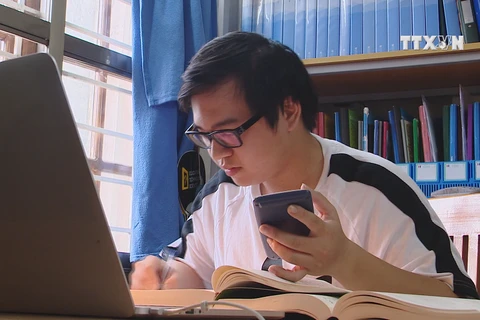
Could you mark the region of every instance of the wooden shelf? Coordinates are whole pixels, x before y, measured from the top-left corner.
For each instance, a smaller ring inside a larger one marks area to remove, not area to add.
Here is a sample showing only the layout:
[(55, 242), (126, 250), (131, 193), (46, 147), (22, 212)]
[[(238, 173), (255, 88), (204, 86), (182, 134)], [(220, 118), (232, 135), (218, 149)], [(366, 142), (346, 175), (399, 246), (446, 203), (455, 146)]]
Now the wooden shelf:
[(353, 101), (358, 95), (386, 95), (391, 96), (413, 91), (417, 92), (457, 88), (459, 83), (465, 86), (480, 86), (480, 43), (465, 44), (464, 50), (440, 50), (436, 51), (418, 50), (409, 50), (392, 52), (309, 59), (303, 61), (311, 75), (319, 98), (321, 102), (338, 101)]

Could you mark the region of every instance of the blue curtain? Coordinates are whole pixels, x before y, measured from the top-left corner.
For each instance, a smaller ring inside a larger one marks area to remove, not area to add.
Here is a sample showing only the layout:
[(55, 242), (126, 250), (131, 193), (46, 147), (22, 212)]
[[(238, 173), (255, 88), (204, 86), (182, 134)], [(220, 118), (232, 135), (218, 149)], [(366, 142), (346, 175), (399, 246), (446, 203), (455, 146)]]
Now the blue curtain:
[(136, 261), (150, 254), (158, 254), (163, 247), (178, 238), (184, 221), (180, 210), (178, 194), (177, 160), (187, 150), (193, 149), (193, 145), (185, 138), (183, 133), (192, 121), (191, 116), (178, 111), (177, 96), (181, 83), (181, 75), (192, 57), (202, 45), (215, 37), (217, 32), (216, 0), (132, 0), (133, 51), (132, 64), (134, 123), (133, 127), (134, 141), (134, 159), (132, 213), (132, 235), (130, 261)]

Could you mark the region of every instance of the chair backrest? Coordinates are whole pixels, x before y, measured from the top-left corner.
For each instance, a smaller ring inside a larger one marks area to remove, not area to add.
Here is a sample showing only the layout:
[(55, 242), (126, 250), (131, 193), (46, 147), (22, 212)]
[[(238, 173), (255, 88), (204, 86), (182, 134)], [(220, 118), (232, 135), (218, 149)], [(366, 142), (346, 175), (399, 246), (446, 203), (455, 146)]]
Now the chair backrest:
[(466, 269), (471, 278), (477, 286), (477, 290), (480, 294), (480, 194), (474, 194), (470, 195), (442, 198), (434, 198), (430, 199), (430, 203), (438, 215), (445, 227), (450, 237), (457, 249), (460, 253)]
[(118, 252), (118, 254), (127, 282), (129, 282), (129, 275), (132, 270), (132, 265), (130, 261), (130, 253), (126, 252)]

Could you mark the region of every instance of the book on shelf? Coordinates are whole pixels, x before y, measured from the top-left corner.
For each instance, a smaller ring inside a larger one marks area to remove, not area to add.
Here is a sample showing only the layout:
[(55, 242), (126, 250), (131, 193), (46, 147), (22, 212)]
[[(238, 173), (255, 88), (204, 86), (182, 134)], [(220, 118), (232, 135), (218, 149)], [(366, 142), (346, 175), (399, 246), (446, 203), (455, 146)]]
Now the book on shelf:
[[(213, 290), (201, 289), (184, 289), (144, 291), (132, 290), (132, 295), (136, 305), (142, 305), (168, 307), (183, 307), (199, 303), (203, 301), (223, 301), (236, 303), (260, 311), (281, 311), (306, 315), (314, 319), (325, 320), (335, 318), (342, 320), (351, 320), (372, 318), (393, 319), (419, 319), (423, 320), (436, 319), (480, 319), (480, 300), (451, 298), (417, 295), (363, 291), (351, 291), (336, 287), (327, 282), (310, 278), (305, 278), (295, 283), (279, 278), (266, 271), (258, 270), (247, 270), (230, 266), (222, 266), (214, 271), (211, 281)], [(221, 305), (217, 307), (226, 308)]]
[[(408, 49), (427, 50), (442, 49), (445, 42), (452, 46), (454, 41), (460, 41), (459, 37), (463, 35), (462, 42), (471, 43), (479, 41), (480, 0), (316, 0), (244, 0), (242, 8), (241, 30), (259, 33), (287, 45), (302, 59), (321, 58), (325, 57), (375, 53)], [(409, 41), (400, 40), (400, 36), (407, 36)], [(431, 41), (427, 45), (427, 36)], [(419, 40), (412, 39), (419, 36)]]
[[(352, 103), (347, 107), (343, 106), (332, 113), (335, 119), (332, 123), (334, 130), (330, 137), (351, 147), (373, 153), (398, 164), (406, 163), (441, 162), (480, 160), (480, 141), (476, 132), (480, 132), (480, 122), (478, 110), (480, 97), (471, 95), (465, 86), (459, 85), (458, 95), (452, 96), (451, 101), (445, 101), (443, 105), (431, 104), (425, 96), (418, 96), (419, 104), (418, 108), (412, 105), (402, 106), (400, 102), (396, 105), (381, 107), (377, 106), (371, 107), (363, 103)], [(324, 120), (329, 113), (321, 112)], [(328, 137), (325, 133), (321, 137)]]
[(426, 124), (429, 140), (430, 147), (430, 151), (432, 162), (437, 162), (438, 160), (439, 162), (438, 157), (436, 138), (435, 131), (433, 121), (430, 110), (428, 101), (427, 101), (426, 97), (422, 95), (422, 102), (423, 108), (425, 115)]

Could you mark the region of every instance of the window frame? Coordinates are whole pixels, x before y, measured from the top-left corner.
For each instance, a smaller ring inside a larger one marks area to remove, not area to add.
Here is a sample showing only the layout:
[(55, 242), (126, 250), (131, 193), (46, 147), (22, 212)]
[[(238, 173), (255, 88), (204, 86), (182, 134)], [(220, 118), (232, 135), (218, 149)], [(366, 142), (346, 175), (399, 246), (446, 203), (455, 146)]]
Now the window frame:
[[(117, 74), (117, 75), (131, 79), (132, 75), (132, 59), (128, 56), (109, 49), (69, 35), (65, 33), (64, 52), (64, 56), (71, 58), (102, 70)], [(44, 45), (48, 45), (50, 38), (50, 22), (44, 20), (2, 5), (0, 5), (0, 31), (4, 31)]]
[[(131, 57), (109, 49), (109, 43), (104, 41), (97, 45), (70, 35), (63, 32), (64, 38), (62, 63), (66, 61), (91, 70), (96, 75), (90, 81), (94, 83), (92, 119), (91, 126), (101, 130), (90, 130), (94, 128), (82, 128), (91, 132), (91, 141), (89, 153), (87, 161), (93, 175), (100, 178), (104, 174), (113, 174), (131, 179), (133, 170), (132, 166), (107, 161), (103, 161), (103, 149), (105, 137), (104, 131), (108, 134), (109, 130), (103, 130), (107, 114), (107, 91), (109, 87), (108, 78), (112, 76), (131, 80), (132, 74)], [(47, 46), (51, 42), (50, 35), (51, 28), (56, 25), (41, 18), (0, 4), (0, 44), (3, 43), (7, 58), (10, 54), (17, 56), (38, 52), (38, 44)], [(101, 21), (98, 32), (106, 36), (110, 35), (110, 20), (112, 16), (112, 0), (103, 0), (100, 5), (99, 20)], [(35, 10), (39, 10), (49, 2), (48, 0), (25, 0), (24, 4)], [(110, 226), (111, 232), (119, 232), (131, 235), (131, 228), (127, 228), (115, 226)], [(100, 195), (100, 184), (110, 179), (105, 179), (95, 179), (95, 184)], [(114, 137), (126, 139), (124, 134), (114, 135)], [(50, 0), (53, 6), (56, 0)], [(121, 0), (125, 2), (131, 3), (127, 0)], [(131, 182), (125, 182), (131, 186)]]

